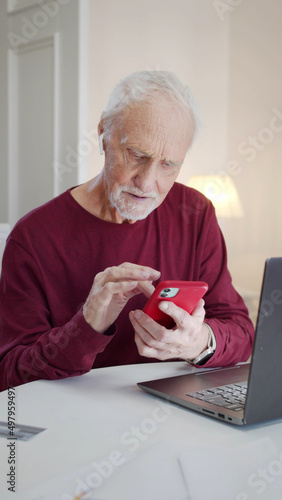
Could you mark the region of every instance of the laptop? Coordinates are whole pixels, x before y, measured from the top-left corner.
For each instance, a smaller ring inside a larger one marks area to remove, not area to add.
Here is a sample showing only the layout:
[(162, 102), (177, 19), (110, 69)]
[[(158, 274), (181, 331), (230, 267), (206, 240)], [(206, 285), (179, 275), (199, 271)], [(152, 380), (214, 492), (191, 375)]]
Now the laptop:
[(210, 417), (215, 418), (230, 424), (241, 425), (248, 425), (261, 423), (272, 420), (282, 418), (282, 258), (271, 258), (266, 260), (256, 325), (256, 330), (251, 363), (245, 363), (226, 368), (205, 369), (200, 371), (196, 368), (193, 373), (161, 379), (142, 382), (136, 384), (142, 389), (151, 394), (193, 410)]

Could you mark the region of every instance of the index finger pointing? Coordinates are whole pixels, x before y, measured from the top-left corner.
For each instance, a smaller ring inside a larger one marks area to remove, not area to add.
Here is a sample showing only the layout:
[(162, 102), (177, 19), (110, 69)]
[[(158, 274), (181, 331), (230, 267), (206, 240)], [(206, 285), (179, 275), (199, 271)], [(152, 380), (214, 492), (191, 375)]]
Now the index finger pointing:
[(160, 271), (159, 271), (148, 266), (143, 266), (141, 265), (128, 262), (126, 262), (122, 264), (121, 263), (120, 267), (129, 271), (140, 273), (147, 276), (146, 280), (147, 279), (151, 280), (153, 281), (159, 278), (161, 274)]
[(123, 265), (110, 267), (105, 270), (104, 283), (115, 281), (124, 281), (131, 280), (138, 281), (155, 280), (159, 278), (160, 272), (153, 269), (145, 266), (133, 265), (125, 264), (127, 265), (121, 264)]

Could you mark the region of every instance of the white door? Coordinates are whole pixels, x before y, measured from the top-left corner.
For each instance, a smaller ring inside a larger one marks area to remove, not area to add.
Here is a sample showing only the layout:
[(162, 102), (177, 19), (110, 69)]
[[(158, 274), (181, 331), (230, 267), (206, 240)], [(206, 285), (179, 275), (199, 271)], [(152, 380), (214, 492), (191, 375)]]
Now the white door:
[(88, 98), (88, 0), (7, 0), (6, 12), (8, 49), (8, 190), (8, 222), (12, 225), (22, 216), (32, 209), (42, 204), (68, 188), (86, 180), (87, 170), (87, 155), (79, 154), (79, 145), (82, 140), (83, 131), (87, 130), (88, 108), (87, 104)]

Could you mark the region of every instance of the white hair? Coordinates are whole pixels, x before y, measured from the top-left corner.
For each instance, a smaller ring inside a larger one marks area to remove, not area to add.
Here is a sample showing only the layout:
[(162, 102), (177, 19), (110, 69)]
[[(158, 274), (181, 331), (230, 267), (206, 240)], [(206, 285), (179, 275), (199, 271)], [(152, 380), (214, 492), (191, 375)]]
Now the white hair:
[(104, 121), (104, 129), (105, 135), (108, 135), (116, 117), (122, 113), (126, 108), (135, 103), (146, 102), (152, 100), (157, 93), (169, 96), (173, 100), (187, 113), (189, 121), (193, 120), (194, 128), (194, 139), (199, 129), (201, 122), (198, 107), (189, 87), (182, 82), (174, 73), (166, 71), (141, 71), (129, 75), (116, 85), (110, 96), (107, 106), (102, 116)]

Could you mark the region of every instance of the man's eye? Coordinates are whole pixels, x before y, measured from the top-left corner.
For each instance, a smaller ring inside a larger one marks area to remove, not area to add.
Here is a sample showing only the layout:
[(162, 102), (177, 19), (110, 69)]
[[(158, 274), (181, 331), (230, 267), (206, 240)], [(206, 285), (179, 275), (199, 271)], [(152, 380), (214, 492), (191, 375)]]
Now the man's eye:
[(136, 160), (142, 160), (146, 157), (143, 155), (141, 155), (131, 150), (129, 150), (129, 153), (132, 158)]
[(163, 161), (162, 164), (165, 168), (174, 168), (175, 166), (175, 165), (168, 161), (169, 162)]

